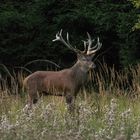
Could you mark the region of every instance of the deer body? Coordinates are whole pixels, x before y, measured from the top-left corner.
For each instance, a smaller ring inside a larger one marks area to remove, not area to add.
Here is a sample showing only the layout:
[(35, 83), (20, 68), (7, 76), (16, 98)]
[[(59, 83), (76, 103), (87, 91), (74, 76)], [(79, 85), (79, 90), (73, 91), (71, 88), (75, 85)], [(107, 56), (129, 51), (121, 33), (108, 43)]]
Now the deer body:
[[(94, 50), (91, 48), (90, 47), (92, 43), (92, 41), (88, 33), (89, 39), (87, 43), (85, 43), (84, 41), (85, 49), (88, 42), (89, 45), (88, 48), (89, 49), (84, 52), (82, 52), (72, 47), (69, 43), (68, 35), (67, 36), (67, 40), (68, 42), (65, 42), (61, 34), (63, 32), (62, 31), (56, 35), (56, 39), (54, 41), (58, 40), (62, 41), (65, 45), (71, 49), (73, 49), (77, 54), (77, 61), (71, 68), (65, 69), (58, 71), (38, 71), (33, 73), (24, 79), (24, 86), (26, 87), (28, 94), (29, 98), (29, 102), (30, 106), (37, 101), (38, 97), (38, 93), (44, 92), (50, 95), (59, 95), (64, 96), (66, 97), (66, 101), (70, 108), (72, 108), (73, 103), (76, 96), (81, 87), (85, 84), (88, 79), (88, 74), (89, 70), (95, 67), (95, 65), (92, 61), (93, 55), (101, 45), (102, 44), (99, 44), (99, 41), (96, 50)], [(89, 51), (89, 54), (86, 53)]]

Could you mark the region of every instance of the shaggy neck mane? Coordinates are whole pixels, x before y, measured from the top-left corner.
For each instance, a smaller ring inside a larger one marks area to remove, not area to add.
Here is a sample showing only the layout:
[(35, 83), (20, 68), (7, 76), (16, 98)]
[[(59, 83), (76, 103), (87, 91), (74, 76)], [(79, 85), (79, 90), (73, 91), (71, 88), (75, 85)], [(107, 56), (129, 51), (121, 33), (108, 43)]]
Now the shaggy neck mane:
[(76, 82), (80, 84), (80, 85), (85, 83), (87, 81), (88, 75), (88, 71), (85, 71), (81, 65), (79, 61), (77, 61), (70, 69), (72, 70), (72, 74), (74, 77), (75, 80), (76, 78)]

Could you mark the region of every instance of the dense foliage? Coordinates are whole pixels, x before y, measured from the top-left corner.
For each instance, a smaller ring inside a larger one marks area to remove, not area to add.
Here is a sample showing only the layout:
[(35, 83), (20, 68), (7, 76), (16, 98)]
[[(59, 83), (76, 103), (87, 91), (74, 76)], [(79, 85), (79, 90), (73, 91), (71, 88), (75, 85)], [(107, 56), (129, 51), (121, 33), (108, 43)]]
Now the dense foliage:
[[(131, 0), (131, 1), (138, 10), (140, 10), (140, 2), (139, 0)], [(138, 18), (137, 22), (134, 27), (134, 29), (140, 29), (140, 11), (138, 13)]]
[(116, 67), (124, 66), (128, 66), (128, 64), (134, 64), (140, 61), (140, 54), (139, 56), (140, 48), (140, 34), (139, 30), (132, 30), (138, 18), (137, 16), (138, 10), (133, 7), (132, 3), (126, 0), (93, 0), (95, 1), (87, 0), (27, 0), (22, 1), (18, 0), (3, 0), (0, 4), (0, 63), (4, 64), (10, 67), (20, 66), (24, 66), (27, 62), (37, 59), (46, 59), (51, 60), (64, 67), (68, 65), (76, 59), (75, 54), (71, 52), (59, 42), (51, 42), (55, 38), (55, 34), (62, 28), (64, 31), (64, 36), (66, 35), (66, 31), (70, 33), (71, 43), (81, 49), (83, 48), (82, 40), (87, 38), (86, 33), (87, 31), (94, 37), (100, 36), (103, 45), (101, 52), (106, 52), (98, 58), (103, 59), (110, 65), (115, 64)]

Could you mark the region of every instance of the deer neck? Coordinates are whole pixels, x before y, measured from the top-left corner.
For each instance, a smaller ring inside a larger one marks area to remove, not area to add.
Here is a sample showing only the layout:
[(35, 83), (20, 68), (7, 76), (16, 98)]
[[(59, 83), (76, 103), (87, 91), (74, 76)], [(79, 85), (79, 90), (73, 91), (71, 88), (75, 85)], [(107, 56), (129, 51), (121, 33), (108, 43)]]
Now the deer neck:
[(88, 67), (87, 69), (84, 65), (82, 65), (80, 61), (78, 61), (70, 68), (73, 70), (77, 73), (78, 72), (79, 73), (80, 72), (84, 74), (87, 74), (89, 71)]
[(88, 70), (83, 67), (80, 62), (81, 61), (77, 61), (71, 68), (73, 75), (78, 83), (78, 84), (82, 84), (87, 81), (88, 77)]

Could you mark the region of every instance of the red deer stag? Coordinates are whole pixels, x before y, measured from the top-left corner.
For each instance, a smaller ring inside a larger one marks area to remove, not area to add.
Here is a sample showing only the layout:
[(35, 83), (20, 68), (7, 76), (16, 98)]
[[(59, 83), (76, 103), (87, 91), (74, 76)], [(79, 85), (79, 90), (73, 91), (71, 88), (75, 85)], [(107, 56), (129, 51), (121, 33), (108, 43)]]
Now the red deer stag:
[(36, 103), (38, 98), (38, 94), (36, 93), (44, 92), (49, 94), (50, 95), (56, 95), (65, 96), (66, 100), (66, 104), (67, 103), (69, 108), (73, 108), (74, 102), (74, 100), (80, 88), (81, 87), (82, 87), (87, 80), (88, 78), (88, 74), (89, 70), (94, 68), (95, 66), (94, 62), (92, 62), (93, 57), (94, 57), (96, 52), (100, 49), (102, 45), (99, 40), (99, 37), (97, 40), (97, 44), (93, 47), (92, 48), (92, 44), (94, 40), (92, 40), (90, 35), (87, 32), (88, 37), (88, 41), (84, 41), (84, 51), (81, 51), (72, 46), (69, 41), (69, 35), (67, 32), (67, 40), (66, 42), (62, 36), (62, 30), (56, 34), (56, 39), (52, 40), (55, 41), (60, 41), (71, 50), (75, 52), (77, 55), (77, 61), (72, 67), (58, 71), (38, 71), (33, 73), (27, 77), (26, 77), (24, 81), (24, 85), (27, 90), (29, 98), (29, 102), (30, 108), (34, 102), (35, 103)]

